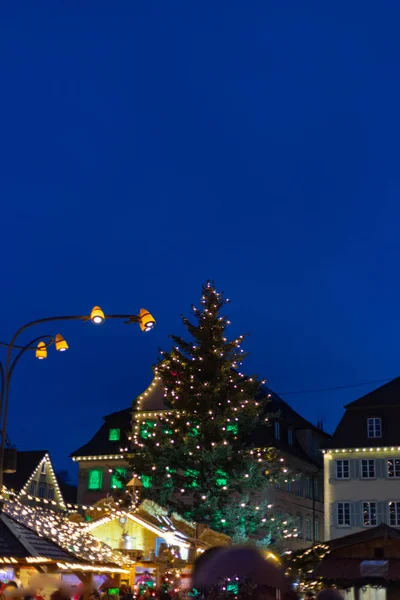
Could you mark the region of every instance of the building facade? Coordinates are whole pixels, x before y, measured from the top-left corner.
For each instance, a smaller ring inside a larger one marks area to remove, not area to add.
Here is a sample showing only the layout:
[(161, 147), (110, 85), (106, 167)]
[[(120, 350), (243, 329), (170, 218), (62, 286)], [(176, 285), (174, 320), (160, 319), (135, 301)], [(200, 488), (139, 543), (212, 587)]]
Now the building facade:
[(276, 416), (267, 432), (267, 437), (263, 440), (257, 440), (258, 444), (268, 445), (276, 447), (285, 459), (290, 475), (288, 482), (271, 488), (268, 495), (268, 499), (271, 503), (275, 513), (290, 516), (295, 521), (297, 532), (297, 537), (285, 539), (282, 543), (287, 550), (296, 550), (313, 544), (324, 539), (324, 518), (323, 463), (320, 450), (329, 442), (331, 436), (322, 430), (322, 424), (314, 425), (296, 412), (283, 400), (270, 390), (266, 390), (270, 400), (267, 410)]
[[(323, 539), (323, 466), (320, 448), (327, 444), (330, 436), (302, 417), (272, 391), (266, 389), (265, 393), (269, 396), (270, 401), (267, 410), (275, 415), (273, 422), (267, 431), (264, 427), (261, 435), (254, 441), (259, 447), (275, 446), (286, 460), (290, 472), (296, 474), (295, 479), (276, 487), (271, 486), (268, 499), (276, 513), (287, 514), (295, 519), (298, 531), (297, 537), (285, 539), (285, 547), (292, 549), (306, 546)], [(112, 490), (121, 486), (119, 475), (128, 475), (128, 462), (132, 435), (145, 439), (151, 432), (157, 417), (166, 411), (162, 383), (158, 378), (154, 378), (151, 384), (133, 403), (132, 407), (116, 412), (104, 417), (104, 423), (92, 439), (72, 454), (72, 459), (79, 464), (78, 487), (78, 504), (91, 505), (110, 494)]]
[(377, 526), (382, 523), (395, 527), (400, 526), (400, 432), (398, 424), (400, 419), (400, 377), (390, 382), (346, 406), (344, 414), (330, 442), (323, 451), (324, 465), (325, 517), (325, 539), (329, 540)]
[(91, 505), (110, 494), (114, 489), (122, 487), (120, 476), (125, 476), (128, 472), (128, 461), (131, 444), (132, 428), (132, 415), (135, 414), (135, 418), (149, 418), (165, 408), (163, 402), (163, 389), (158, 379), (154, 378), (150, 385), (141, 395), (136, 398), (130, 407), (103, 417), (104, 423), (89, 442), (71, 454), (72, 459), (79, 465), (77, 503)]
[(65, 501), (56, 476), (54, 472), (50, 456), (48, 451), (17, 451), (17, 458), (16, 473), (4, 473), (4, 484), (9, 493), (14, 494), (21, 501), (28, 503), (32, 500), (37, 506), (38, 502), (56, 504), (65, 510)]

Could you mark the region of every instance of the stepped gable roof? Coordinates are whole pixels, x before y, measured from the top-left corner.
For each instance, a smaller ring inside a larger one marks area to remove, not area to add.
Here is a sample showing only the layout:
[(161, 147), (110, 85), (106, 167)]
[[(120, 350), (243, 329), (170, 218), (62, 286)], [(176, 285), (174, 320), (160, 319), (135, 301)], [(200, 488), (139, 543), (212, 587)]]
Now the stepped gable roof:
[[(332, 448), (337, 449), (371, 447), (384, 447), (399, 446), (400, 439), (397, 424), (400, 417), (400, 376), (345, 406), (345, 411), (329, 443), (325, 445), (326, 450)], [(368, 438), (368, 418), (380, 418), (382, 425), (382, 436), (378, 438)]]
[(164, 392), (163, 383), (160, 377), (154, 377), (148, 388), (138, 396), (134, 402), (134, 410), (137, 412), (148, 412), (166, 410), (167, 408), (164, 402)]
[(15, 473), (4, 473), (4, 485), (9, 489), (20, 492), (27, 482), (30, 477), (44, 457), (49, 454), (47, 450), (39, 450), (35, 451), (17, 451), (17, 469)]
[[(288, 428), (294, 431), (309, 430), (317, 432), (321, 438), (330, 439), (330, 434), (317, 427), (298, 413), (286, 402), (270, 389), (263, 385), (262, 393), (268, 396), (270, 401), (266, 404), (265, 413), (274, 416)], [(252, 441), (259, 447), (271, 445), (282, 451), (294, 456), (309, 463), (315, 467), (321, 467), (318, 455), (312, 456), (305, 451), (299, 443), (295, 435), (293, 445), (289, 445), (287, 435), (282, 435), (279, 440), (275, 440), (273, 426), (260, 427), (253, 436)]]
[[(130, 446), (129, 437), (131, 428), (132, 418), (132, 412), (142, 413), (156, 411), (166, 410), (164, 403), (164, 393), (162, 381), (159, 377), (154, 377), (150, 385), (133, 401), (133, 408), (126, 408), (103, 417), (105, 422), (103, 424), (90, 441), (76, 450), (70, 455), (72, 458), (77, 457), (94, 456), (115, 455), (120, 453), (120, 448), (125, 448)], [(120, 441), (114, 441), (109, 439), (109, 429), (120, 429)]]
[[(130, 407), (110, 414), (103, 417), (104, 423), (89, 442), (76, 450), (69, 456), (74, 457), (79, 457), (103, 455), (115, 455), (120, 453), (120, 448), (124, 448), (129, 446), (128, 434), (131, 428), (132, 410)], [(120, 429), (120, 440), (110, 440), (110, 429)]]

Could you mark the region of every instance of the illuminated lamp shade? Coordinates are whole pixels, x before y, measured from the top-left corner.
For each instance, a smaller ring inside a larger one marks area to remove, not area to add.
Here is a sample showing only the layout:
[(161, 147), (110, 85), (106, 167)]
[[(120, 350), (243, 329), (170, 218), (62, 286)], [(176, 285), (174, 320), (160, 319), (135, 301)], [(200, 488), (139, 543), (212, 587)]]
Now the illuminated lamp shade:
[(99, 306), (95, 306), (92, 310), (90, 316), (92, 323), (97, 324), (101, 324), (105, 321), (105, 317), (104, 313), (100, 307)]
[(46, 344), (43, 342), (39, 342), (37, 346), (36, 352), (35, 354), (36, 358), (40, 359), (41, 360), (47, 358), (47, 351)]
[(147, 310), (142, 308), (141, 310), (140, 308), (139, 319), (139, 324), (142, 331), (149, 331), (154, 328), (155, 323), (155, 319), (154, 318)]
[(63, 337), (62, 338), (61, 334), (56, 334), (55, 343), (57, 352), (58, 351), (65, 351), (69, 348), (67, 343)]

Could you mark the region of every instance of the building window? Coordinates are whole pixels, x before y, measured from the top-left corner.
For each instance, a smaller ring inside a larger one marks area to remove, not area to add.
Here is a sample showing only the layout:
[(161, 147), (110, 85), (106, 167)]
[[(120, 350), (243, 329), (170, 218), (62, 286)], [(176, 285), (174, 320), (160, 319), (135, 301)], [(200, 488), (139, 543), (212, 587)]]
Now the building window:
[(287, 484), (287, 490), (290, 494), (293, 490), (293, 484), (291, 480), (289, 480)]
[(311, 541), (311, 519), (307, 518), (306, 517), (305, 524), (305, 538), (307, 541)]
[(303, 495), (303, 491), (302, 480), (300, 477), (297, 481), (297, 494), (298, 496), (302, 496)]
[(320, 540), (320, 523), (319, 519), (316, 519), (315, 522), (314, 526), (315, 528), (315, 542), (319, 542)]
[(390, 458), (387, 461), (387, 471), (388, 477), (392, 478), (396, 478), (400, 477), (400, 459)]
[(339, 479), (349, 479), (350, 475), (349, 460), (336, 460), (336, 478)]
[(126, 469), (124, 468), (116, 468), (111, 475), (111, 488), (114, 489), (123, 489), (125, 485), (124, 482), (125, 477), (126, 479)]
[(298, 538), (303, 538), (303, 526), (302, 517), (301, 515), (297, 515), (296, 520), (296, 524), (298, 536)]
[(312, 497), (312, 479), (308, 477), (307, 479), (306, 477), (306, 484), (305, 497), (311, 499)]
[(45, 496), (45, 487), (43, 485), (39, 485), (39, 496), (40, 498), (44, 498)]
[(101, 490), (103, 485), (103, 471), (100, 469), (91, 469), (90, 471), (89, 469), (88, 480), (88, 490)]
[(280, 440), (280, 423), (277, 421), (275, 421), (274, 426), (274, 430), (275, 438), (276, 440)]
[(53, 498), (54, 500), (54, 488), (50, 487), (48, 490), (48, 498), (52, 500)]
[(41, 464), (41, 474), (45, 474), (46, 470), (46, 464), (44, 460)]
[(35, 496), (35, 490), (36, 482), (32, 482), (30, 485), (29, 491), (30, 495)]
[(382, 430), (381, 419), (379, 418), (369, 418), (368, 421), (368, 438), (381, 438), (382, 436)]
[(293, 430), (292, 429), (288, 429), (288, 444), (291, 446), (293, 446), (294, 440), (293, 434)]
[(389, 502), (389, 521), (391, 526), (400, 526), (400, 502)]
[(375, 460), (373, 459), (363, 459), (362, 462), (362, 478), (375, 478)]
[(320, 500), (319, 489), (319, 481), (316, 479), (314, 479), (314, 498), (317, 502), (318, 501)]
[(113, 428), (109, 429), (109, 441), (120, 441), (120, 429), (118, 428)]
[(338, 527), (346, 527), (350, 526), (350, 503), (348, 502), (339, 502), (337, 506), (337, 523)]
[(377, 509), (376, 502), (363, 502), (363, 525), (367, 527), (376, 526), (377, 524)]

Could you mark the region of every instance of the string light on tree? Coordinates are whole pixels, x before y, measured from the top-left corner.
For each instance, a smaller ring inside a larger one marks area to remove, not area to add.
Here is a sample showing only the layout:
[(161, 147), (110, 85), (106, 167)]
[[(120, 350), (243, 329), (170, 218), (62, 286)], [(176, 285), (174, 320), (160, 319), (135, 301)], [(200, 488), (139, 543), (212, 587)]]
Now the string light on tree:
[(181, 317), (191, 339), (172, 335), (173, 347), (169, 352), (163, 351), (154, 373), (162, 381), (166, 410), (144, 418), (139, 416), (134, 426), (133, 439), (132, 467), (146, 482), (142, 489), (144, 497), (155, 500), (170, 510), (181, 514), (189, 520), (208, 524), (212, 529), (234, 536), (239, 541), (261, 534), (270, 540), (292, 535), (292, 531), (282, 523), (282, 519), (272, 515), (266, 504), (259, 501), (260, 493), (275, 481), (284, 481), (287, 467), (270, 448), (257, 448), (254, 433), (268, 427), (267, 396), (260, 397), (261, 382), (255, 377), (249, 377), (235, 370), (235, 366), (246, 358), (241, 346), (246, 336), (240, 335), (230, 341), (225, 332), (230, 321), (221, 314), (227, 302), (210, 281), (203, 286), (200, 307), (192, 307), (193, 320)]

